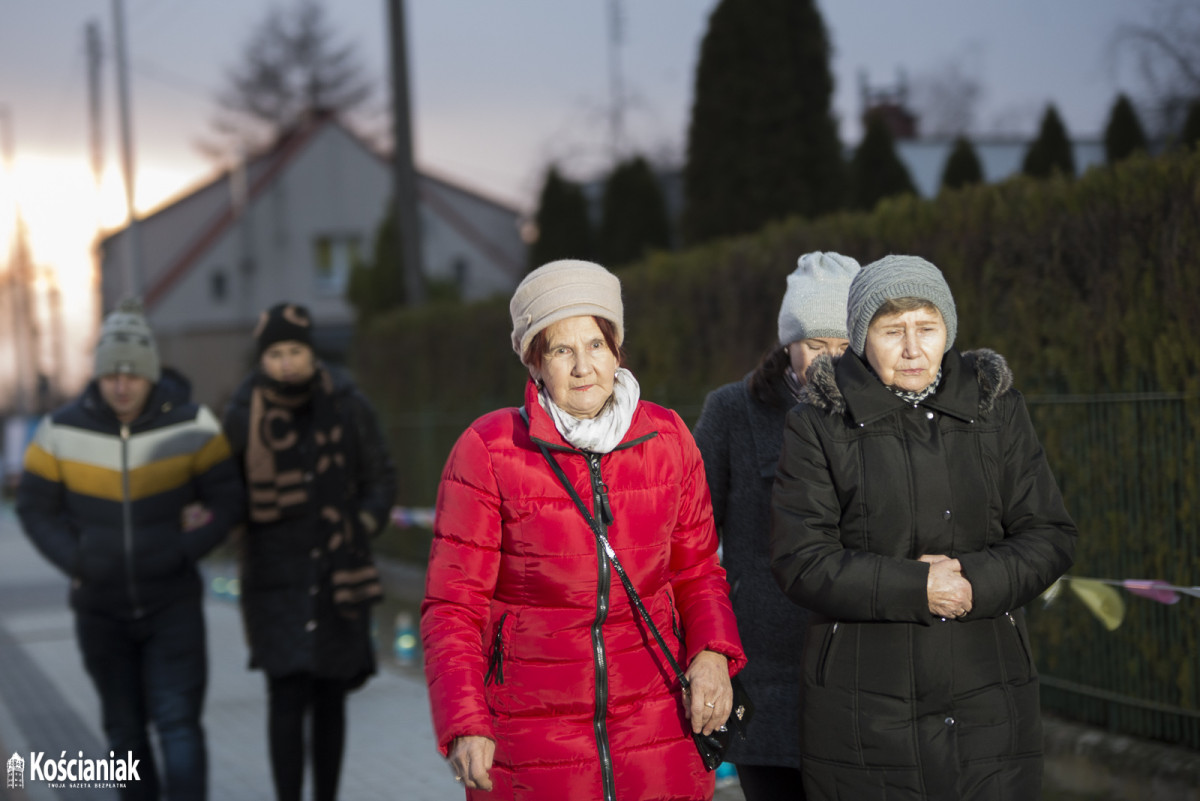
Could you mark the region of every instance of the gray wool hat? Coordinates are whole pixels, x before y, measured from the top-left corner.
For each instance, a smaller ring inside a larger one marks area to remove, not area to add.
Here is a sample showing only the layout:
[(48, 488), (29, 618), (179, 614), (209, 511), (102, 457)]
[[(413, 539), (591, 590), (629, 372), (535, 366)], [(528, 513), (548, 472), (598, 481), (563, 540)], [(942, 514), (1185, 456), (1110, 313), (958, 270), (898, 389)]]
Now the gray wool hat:
[(864, 354), (868, 328), (874, 315), (885, 301), (909, 297), (930, 301), (940, 312), (947, 329), (946, 352), (951, 348), (955, 340), (957, 328), (957, 314), (952, 294), (940, 270), (928, 261), (920, 257), (908, 255), (889, 255), (863, 267), (850, 285), (847, 312), (847, 325), (851, 350), (860, 356)]
[(143, 377), (155, 384), (159, 379), (161, 372), (160, 360), (154, 336), (146, 320), (140, 300), (132, 298), (121, 302), (118, 308), (107, 316), (103, 322), (94, 354), (94, 377), (123, 373)]
[(799, 257), (797, 267), (787, 278), (787, 288), (779, 311), (778, 324), (779, 343), (785, 346), (796, 341), (813, 338), (847, 339), (846, 318), (847, 298), (851, 281), (861, 268), (856, 259), (831, 252), (812, 252)]
[(519, 284), (510, 302), (510, 313), (513, 325), (511, 339), (514, 350), (521, 359), (536, 334), (556, 322), (576, 316), (596, 316), (612, 321), (616, 330), (616, 344), (620, 346), (624, 338), (623, 308), (620, 280), (599, 264), (580, 260), (558, 260), (546, 264), (530, 272)]

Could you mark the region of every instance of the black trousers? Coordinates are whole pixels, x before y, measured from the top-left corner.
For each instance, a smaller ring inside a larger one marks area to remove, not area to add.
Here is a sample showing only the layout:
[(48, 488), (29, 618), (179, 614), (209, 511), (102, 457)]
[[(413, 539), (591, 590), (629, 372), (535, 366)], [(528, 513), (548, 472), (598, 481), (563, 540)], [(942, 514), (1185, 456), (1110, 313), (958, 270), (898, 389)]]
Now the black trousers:
[(269, 706), (268, 721), (269, 748), (273, 778), (278, 801), (300, 801), (305, 763), (305, 719), (311, 718), (311, 750), (315, 801), (336, 801), (345, 741), (345, 703), (348, 687), (344, 680), (323, 679), (310, 674), (296, 674), (283, 677), (268, 677)]
[(794, 768), (778, 766), (736, 765), (740, 785), (747, 801), (804, 801), (805, 797), (801, 771)]

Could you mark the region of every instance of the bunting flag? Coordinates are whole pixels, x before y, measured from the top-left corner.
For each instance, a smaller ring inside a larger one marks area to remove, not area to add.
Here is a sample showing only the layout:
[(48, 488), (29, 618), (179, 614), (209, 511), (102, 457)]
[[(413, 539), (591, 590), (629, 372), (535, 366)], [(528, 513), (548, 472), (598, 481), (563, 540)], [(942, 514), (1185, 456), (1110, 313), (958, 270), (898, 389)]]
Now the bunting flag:
[(1178, 604), (1182, 594), (1200, 598), (1200, 586), (1181, 586), (1154, 579), (1125, 579), (1121, 580), (1071, 576), (1062, 576), (1041, 595), (1044, 606), (1050, 606), (1061, 594), (1066, 585), (1111, 632), (1121, 625), (1125, 611), (1124, 601), (1114, 588), (1122, 588), (1134, 595), (1166, 605)]
[(392, 508), (390, 517), (393, 524), (399, 528), (405, 528), (417, 526), (432, 528), (434, 519), (434, 508), (420, 508), (396, 506)]
[(1125, 613), (1125, 604), (1119, 593), (1105, 582), (1091, 579), (1069, 577), (1069, 588), (1103, 624), (1110, 632), (1121, 626)]

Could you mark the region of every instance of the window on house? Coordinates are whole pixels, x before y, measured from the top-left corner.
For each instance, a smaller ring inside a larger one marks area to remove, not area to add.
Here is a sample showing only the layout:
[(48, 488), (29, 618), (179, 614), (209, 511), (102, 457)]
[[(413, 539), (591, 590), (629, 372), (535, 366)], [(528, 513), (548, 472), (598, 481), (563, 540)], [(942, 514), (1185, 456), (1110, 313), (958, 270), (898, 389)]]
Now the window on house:
[(453, 273), (454, 281), (458, 289), (461, 296), (465, 291), (469, 273), (469, 262), (463, 257), (459, 256), (454, 259), (453, 264)]
[(344, 295), (347, 286), (351, 267), (361, 260), (360, 238), (353, 235), (325, 235), (317, 237), (314, 242), (315, 282), (317, 292), (324, 295)]
[(210, 298), (215, 302), (219, 303), (224, 301), (228, 295), (228, 278), (226, 272), (221, 269), (216, 269), (210, 275)]

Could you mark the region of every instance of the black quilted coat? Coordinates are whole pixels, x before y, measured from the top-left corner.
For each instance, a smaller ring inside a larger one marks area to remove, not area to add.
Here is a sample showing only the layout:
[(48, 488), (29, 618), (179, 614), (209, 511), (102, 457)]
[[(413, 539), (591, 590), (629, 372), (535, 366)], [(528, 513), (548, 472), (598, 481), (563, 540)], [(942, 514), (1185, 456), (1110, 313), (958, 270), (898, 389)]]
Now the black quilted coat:
[[(370, 634), (370, 614), (349, 620), (336, 612), (332, 601), (330, 556), (318, 533), (315, 503), (310, 514), (267, 524), (248, 522), (241, 553), (241, 601), (252, 666), (275, 678), (300, 673), (347, 680), (355, 686), (376, 670)], [(367, 400), (348, 379), (333, 372), (335, 408), (345, 429), (355, 435), (346, 439), (347, 472), (353, 485), (350, 489), (359, 509), (367, 511), (378, 523), (376, 534), (386, 527), (395, 493), (395, 473), (373, 410)], [(254, 374), (237, 389), (222, 421), (239, 469), (243, 469)], [(312, 455), (311, 431), (301, 431), (303, 450)]]
[[(945, 355), (939, 391), (915, 406), (885, 388), (860, 357), (848, 351), (835, 365), (825, 359), (815, 367), (799, 406), (789, 413), (773, 496), (772, 569), (781, 587), (795, 601), (815, 612), (804, 646), (801, 733), (806, 792), (809, 799), (1036, 799), (1041, 795), (1042, 745), (1037, 676), (1021, 609), (1071, 566), (1077, 537), (1019, 393), (1011, 388), (1011, 375), (1002, 358), (989, 350), (960, 354), (953, 349)], [(973, 610), (963, 619), (945, 621), (929, 613), (926, 590), (928, 565), (916, 560), (927, 553), (957, 557), (974, 592)]]

